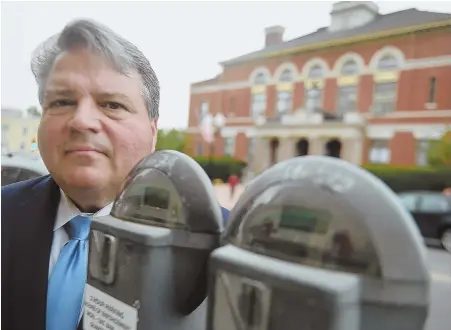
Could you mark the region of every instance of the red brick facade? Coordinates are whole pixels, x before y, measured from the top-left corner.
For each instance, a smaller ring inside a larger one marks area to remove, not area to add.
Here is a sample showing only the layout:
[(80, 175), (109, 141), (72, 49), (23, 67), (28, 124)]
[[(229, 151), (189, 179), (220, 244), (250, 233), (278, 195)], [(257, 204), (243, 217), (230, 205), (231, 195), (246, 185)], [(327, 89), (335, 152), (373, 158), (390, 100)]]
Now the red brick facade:
[[(378, 51), (388, 46), (399, 50), (404, 56), (405, 67), (400, 70), (397, 82), (397, 96), (396, 111), (388, 116), (368, 117), (367, 124), (373, 125), (384, 125), (451, 124), (451, 26), (439, 28), (353, 44), (284, 56), (229, 66), (211, 83), (205, 84), (217, 90), (191, 93), (188, 128), (196, 128), (198, 124), (198, 112), (202, 102), (208, 102), (211, 115), (221, 112), (229, 119), (226, 126), (253, 126), (250, 116), (252, 94), (250, 86), (223, 88), (219, 86), (248, 82), (250, 76), (255, 69), (263, 67), (267, 68), (273, 78), (278, 67), (285, 63), (293, 63), (299, 73), (303, 72), (304, 65), (312, 58), (322, 58), (327, 64), (329, 71), (333, 71), (337, 61), (345, 54), (356, 53), (363, 59), (365, 67), (370, 67), (372, 59)], [(398, 129), (389, 142), (392, 164), (415, 164), (416, 139), (412, 132)], [(359, 113), (370, 114), (373, 101), (374, 80), (372, 72), (364, 72), (359, 77), (357, 97), (357, 108)], [(323, 93), (323, 108), (329, 111), (336, 111), (338, 85), (336, 77), (327, 77), (324, 82)], [(275, 84), (266, 85), (266, 117), (274, 116), (277, 93)], [(293, 111), (304, 104), (304, 81), (294, 81), (292, 90)], [(246, 160), (248, 151), (248, 143), (246, 135), (240, 131), (235, 140), (235, 157)], [(427, 110), (426, 105), (429, 101), (430, 81), (433, 76), (436, 80), (435, 108)], [(195, 144), (201, 143), (201, 137), (192, 129), (192, 150), (196, 150)], [(369, 141), (363, 145), (362, 163), (368, 162)], [(215, 149), (217, 155), (222, 155), (222, 146)], [(192, 84), (193, 90), (204, 84)], [(205, 145), (202, 149), (205, 155), (208, 149)]]

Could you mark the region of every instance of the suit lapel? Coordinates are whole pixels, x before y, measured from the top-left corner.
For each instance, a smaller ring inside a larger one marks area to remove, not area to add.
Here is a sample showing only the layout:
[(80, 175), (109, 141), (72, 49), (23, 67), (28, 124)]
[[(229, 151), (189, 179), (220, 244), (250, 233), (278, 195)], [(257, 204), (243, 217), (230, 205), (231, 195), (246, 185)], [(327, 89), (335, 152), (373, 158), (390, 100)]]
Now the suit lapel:
[[(23, 201), (13, 215), (14, 223), (12, 236), (14, 240), (11, 247), (14, 260), (10, 263), (12, 267), (11, 273), (15, 276), (10, 283), (13, 287), (13, 313), (19, 329), (26, 329), (28, 325), (32, 324), (34, 329), (45, 329), (46, 301), (48, 278), (48, 273), (50, 254), (53, 237), (53, 229), (60, 196), (59, 188), (51, 177), (47, 177), (28, 190), (24, 196)], [(23, 315), (23, 311), (27, 311), (27, 315)]]

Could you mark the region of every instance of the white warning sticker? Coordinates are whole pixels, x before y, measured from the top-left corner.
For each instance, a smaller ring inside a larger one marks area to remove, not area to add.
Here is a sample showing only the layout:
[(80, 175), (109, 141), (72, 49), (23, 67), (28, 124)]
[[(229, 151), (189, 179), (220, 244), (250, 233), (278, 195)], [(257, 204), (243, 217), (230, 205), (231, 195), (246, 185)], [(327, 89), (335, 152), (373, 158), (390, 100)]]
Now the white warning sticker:
[(88, 284), (87, 283), (85, 291), (85, 303), (83, 321), (83, 330), (137, 330), (138, 315), (138, 311), (133, 307), (124, 303), (117, 299), (103, 292)]

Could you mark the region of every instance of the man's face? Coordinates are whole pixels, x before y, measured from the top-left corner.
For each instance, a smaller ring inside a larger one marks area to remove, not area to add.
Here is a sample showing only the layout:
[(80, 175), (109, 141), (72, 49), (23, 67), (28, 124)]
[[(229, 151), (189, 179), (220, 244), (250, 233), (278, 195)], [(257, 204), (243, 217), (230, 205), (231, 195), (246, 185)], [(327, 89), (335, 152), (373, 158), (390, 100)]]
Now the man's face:
[(143, 158), (154, 151), (157, 128), (156, 121), (150, 120), (142, 94), (142, 81), (137, 71), (128, 76), (120, 74), (102, 58), (81, 49), (62, 54), (55, 62), (46, 84), (43, 106), (43, 113), (38, 134), (39, 149), (44, 162), (55, 180), (67, 194), (70, 190), (87, 191), (98, 191), (110, 198), (117, 194), (123, 181), (134, 166)]

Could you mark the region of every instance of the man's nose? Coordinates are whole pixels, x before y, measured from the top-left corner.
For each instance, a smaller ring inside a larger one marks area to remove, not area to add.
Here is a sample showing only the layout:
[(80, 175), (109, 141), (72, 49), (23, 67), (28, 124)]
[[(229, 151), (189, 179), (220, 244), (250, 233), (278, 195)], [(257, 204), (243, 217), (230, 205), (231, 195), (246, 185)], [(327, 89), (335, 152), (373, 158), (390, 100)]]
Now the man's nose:
[(69, 126), (74, 130), (82, 132), (85, 131), (89, 131), (96, 132), (100, 131), (101, 127), (100, 119), (101, 113), (95, 101), (90, 99), (86, 99), (79, 102), (75, 111), (69, 122)]

